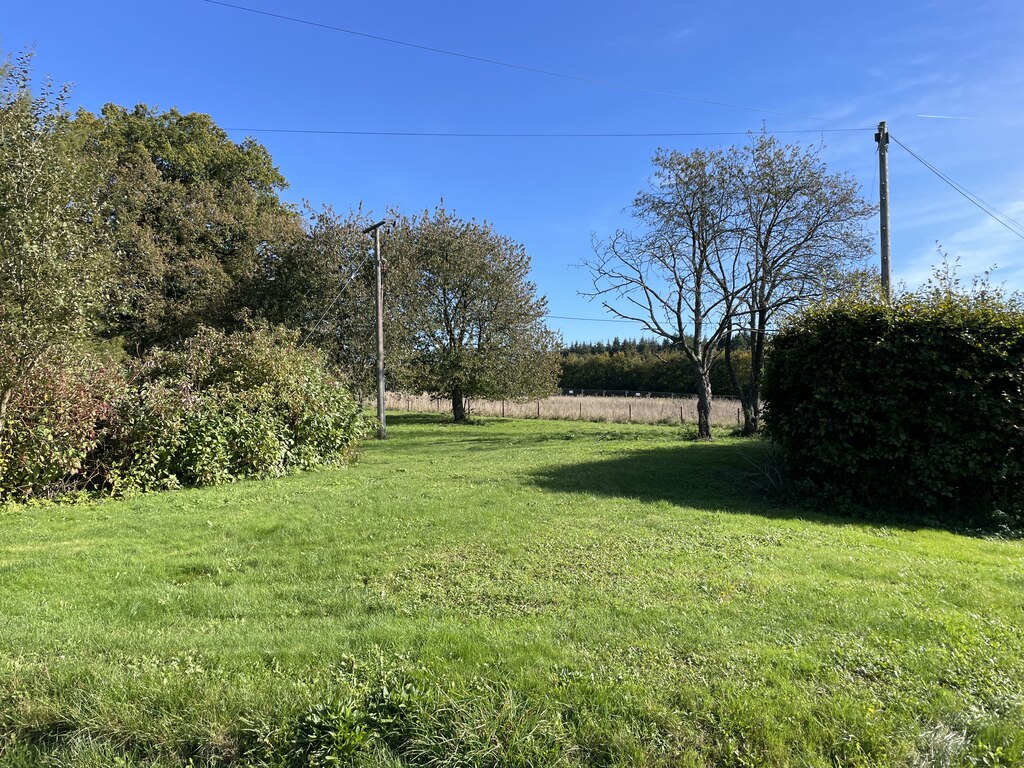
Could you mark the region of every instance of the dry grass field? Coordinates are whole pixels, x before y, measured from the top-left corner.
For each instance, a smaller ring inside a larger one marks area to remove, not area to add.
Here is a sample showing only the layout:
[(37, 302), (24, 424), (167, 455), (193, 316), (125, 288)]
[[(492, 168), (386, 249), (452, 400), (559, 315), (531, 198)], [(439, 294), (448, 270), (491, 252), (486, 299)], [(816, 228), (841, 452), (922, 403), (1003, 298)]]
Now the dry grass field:
[[(493, 416), (513, 418), (535, 418), (557, 420), (574, 420), (600, 422), (657, 424), (664, 423), (697, 423), (697, 397), (677, 398), (577, 396), (557, 396), (524, 402), (481, 400), (470, 400), (467, 405), (470, 416)], [(386, 407), (390, 410), (414, 412), (450, 412), (450, 401), (446, 399), (438, 400), (427, 394), (388, 393)], [(740, 424), (739, 402), (732, 398), (716, 398), (713, 403), (712, 422), (714, 426), (729, 427)]]

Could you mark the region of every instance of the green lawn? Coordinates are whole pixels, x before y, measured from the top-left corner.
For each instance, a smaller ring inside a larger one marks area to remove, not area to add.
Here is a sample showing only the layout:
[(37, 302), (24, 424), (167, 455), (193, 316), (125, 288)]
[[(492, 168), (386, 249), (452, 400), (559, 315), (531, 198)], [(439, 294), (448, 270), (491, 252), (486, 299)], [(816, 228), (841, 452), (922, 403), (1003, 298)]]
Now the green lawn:
[(0, 764), (14, 766), (320, 765), (335, 756), (358, 765), (681, 765), (685, 766), (1024, 765), (1024, 543), (865, 523), (775, 506), (757, 487), (762, 445), (727, 437), (714, 444), (687, 443), (673, 427), (497, 420), (457, 428), (428, 416), (393, 417), (388, 442), (367, 444), (360, 463), (342, 470), (78, 506), (24, 508), (0, 514)]

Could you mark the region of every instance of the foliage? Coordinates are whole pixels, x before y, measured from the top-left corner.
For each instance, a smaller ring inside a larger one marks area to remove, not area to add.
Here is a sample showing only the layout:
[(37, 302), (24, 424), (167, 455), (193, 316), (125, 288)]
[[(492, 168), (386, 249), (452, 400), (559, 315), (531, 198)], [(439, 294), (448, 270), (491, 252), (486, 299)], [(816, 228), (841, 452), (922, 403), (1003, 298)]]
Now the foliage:
[(466, 419), (465, 398), (524, 399), (550, 393), (556, 387), (558, 375), (557, 336), (548, 330), (544, 322), (546, 299), (536, 296), (536, 286), (528, 280), (530, 261), (523, 246), (495, 232), (489, 224), (462, 220), (440, 206), (433, 213), (425, 212), (419, 217), (400, 219), (389, 241), (388, 284), (399, 301), (398, 316), (402, 336), (410, 348), (407, 385), (412, 389), (450, 397), (456, 422)]
[[(354, 390), (362, 395), (369, 395), (376, 388), (376, 288), (372, 238), (363, 231), (372, 221), (360, 210), (341, 215), (326, 207), (305, 212), (303, 237), (281, 253), (271, 267), (260, 311), (271, 321), (299, 330), (306, 341), (320, 348), (334, 368), (342, 372)], [(405, 283), (388, 279), (385, 297), (385, 356), (390, 383), (402, 380), (408, 349), (395, 315), (407, 303), (396, 293)], [(389, 249), (384, 247), (385, 258), (390, 261)]]
[(871, 244), (861, 225), (875, 210), (860, 195), (860, 185), (850, 174), (830, 173), (820, 157), (820, 147), (782, 146), (777, 139), (763, 131), (741, 148), (733, 147), (727, 157), (732, 174), (737, 244), (743, 255), (742, 268), (747, 282), (739, 291), (735, 323), (729, 335), (730, 341), (738, 332), (751, 335), (750, 356), (744, 371), (734, 363), (731, 343), (726, 346), (725, 363), (743, 404), (745, 434), (758, 431), (761, 410), (760, 393), (767, 339), (777, 320), (827, 296), (835, 296), (855, 283), (850, 270), (871, 253)]
[(400, 414), (391, 419), (388, 441), (367, 444), (357, 466), (270, 481), (4, 513), (1, 535), (4, 635), (0, 660), (0, 763), (11, 766), (277, 768), (319, 760), (368, 768), (498, 766), (846, 767), (1024, 765), (1023, 541), (845, 519), (769, 502), (747, 476), (764, 454), (761, 440), (725, 438), (714, 444), (687, 442), (677, 427), (501, 420), (455, 429), (445, 417)]
[(825, 502), (878, 511), (901, 511), (913, 520), (938, 519), (955, 524), (974, 525), (1024, 521), (1024, 313), (1020, 305), (986, 288), (966, 292), (947, 281), (896, 299), (892, 306), (852, 299), (810, 309), (773, 340), (765, 389), (768, 434), (780, 445), (789, 477), (800, 487)]
[[(668, 392), (682, 394), (695, 394), (698, 388), (692, 367), (683, 353), (672, 348), (671, 342), (616, 340), (607, 344), (573, 344), (562, 353), (559, 387), (563, 390), (629, 390), (647, 392)], [(709, 376), (713, 392), (719, 395), (736, 396), (737, 392), (727, 370), (720, 364), (711, 369)], [(732, 352), (736, 369), (745, 374), (751, 354), (748, 349), (737, 349)]]
[(203, 329), (176, 350), (156, 349), (134, 364), (129, 391), (115, 402), (117, 415), (102, 446), (102, 460), (109, 465), (110, 482), (115, 490), (164, 488), (182, 485), (209, 485), (246, 477), (274, 477), (296, 470), (347, 462), (366, 426), (357, 403), (340, 381), (330, 374), (317, 354), (296, 348), (296, 334), (282, 330), (251, 330), (227, 335), (213, 329)]
[(264, 146), (250, 138), (236, 144), (208, 115), (171, 110), (163, 113), (140, 104), (131, 110), (108, 103), (99, 116), (80, 110), (72, 125), (87, 154), (99, 159), (109, 168), (102, 191), (103, 213), (120, 256), (118, 266), (121, 300), (109, 319), (110, 333), (122, 336), (130, 349), (180, 342), (203, 325), (221, 328), (238, 327), (237, 312), (258, 305), (268, 274), (279, 254), (302, 236), (299, 218), (277, 195), (287, 185)]
[[(723, 355), (732, 386), (743, 402), (746, 434), (757, 430), (760, 407), (759, 394), (765, 342), (774, 320), (829, 293), (834, 283), (867, 252), (868, 244), (859, 226), (872, 209), (859, 195), (858, 184), (845, 174), (829, 174), (815, 147), (782, 146), (764, 132), (745, 146), (722, 151), (697, 149), (687, 154), (662, 148), (653, 157), (654, 172), (647, 188), (637, 195), (630, 210), (637, 223), (635, 231), (620, 230), (596, 246), (596, 256), (589, 264), (594, 286), (593, 297), (600, 297), (605, 308), (619, 317), (640, 323), (647, 332), (668, 341), (689, 360), (701, 404), (698, 426), (702, 438), (710, 439), (711, 370)], [(750, 352), (741, 363), (732, 356), (740, 339)]]
[(140, 359), (117, 364), (106, 358), (77, 351), (45, 357), (14, 396), (0, 451), (0, 500), (58, 497), (74, 491), (114, 492), (208, 485), (249, 477), (274, 477), (292, 471), (347, 463), (367, 426), (356, 402), (340, 380), (328, 372), (319, 354), (295, 347), (295, 334), (281, 330), (253, 329), (228, 335), (209, 329), (205, 329), (175, 350), (155, 349)]
[(13, 394), (0, 441), (0, 501), (57, 497), (90, 487), (102, 479), (93, 458), (93, 454), (112, 415), (111, 401), (124, 387), (123, 375), (118, 365), (107, 358), (78, 349), (50, 351), (40, 359)]
[(96, 162), (82, 155), (69, 130), (68, 89), (55, 90), (50, 83), (44, 84), (37, 95), (32, 94), (31, 54), (24, 54), (0, 69), (0, 439), (4, 439), (5, 421), (10, 401), (39, 363), (55, 348), (72, 346), (92, 330), (106, 301), (108, 251), (97, 210), (98, 170)]

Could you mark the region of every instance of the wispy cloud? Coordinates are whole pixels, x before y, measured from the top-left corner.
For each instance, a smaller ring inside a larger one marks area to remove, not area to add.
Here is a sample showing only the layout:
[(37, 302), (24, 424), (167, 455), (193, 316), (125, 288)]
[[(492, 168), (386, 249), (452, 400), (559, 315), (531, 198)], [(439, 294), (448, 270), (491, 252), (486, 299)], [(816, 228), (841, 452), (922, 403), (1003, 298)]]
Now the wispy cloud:
[[(1024, 282), (1024, 241), (1010, 232), (995, 220), (979, 212), (967, 226), (951, 229), (933, 225), (929, 228), (934, 232), (935, 240), (952, 261), (957, 259), (961, 276), (967, 278), (978, 275), (995, 268), (992, 273), (992, 280), (997, 283), (1005, 282), (1019, 288)], [(932, 269), (942, 258), (937, 247), (926, 251), (920, 251), (900, 274), (910, 286), (920, 285), (931, 275)], [(1001, 206), (1001, 210), (1011, 217), (1018, 220), (1024, 219), (1024, 197)]]

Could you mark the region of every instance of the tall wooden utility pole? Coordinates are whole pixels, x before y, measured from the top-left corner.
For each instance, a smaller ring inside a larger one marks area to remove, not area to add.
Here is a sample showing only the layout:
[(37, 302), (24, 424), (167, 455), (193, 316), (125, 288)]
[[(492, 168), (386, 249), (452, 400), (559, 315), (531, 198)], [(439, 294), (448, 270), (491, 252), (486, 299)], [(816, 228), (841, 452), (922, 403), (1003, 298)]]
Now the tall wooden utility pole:
[(385, 407), (384, 348), (383, 297), (383, 262), (382, 258), (380, 229), (386, 222), (382, 220), (363, 230), (364, 235), (373, 231), (374, 237), (376, 285), (376, 324), (377, 346), (377, 414), (379, 424), (377, 434), (377, 439), (385, 439), (387, 435)]
[(878, 131), (875, 135), (875, 139), (878, 144), (879, 168), (879, 198), (881, 273), (881, 281), (883, 297), (887, 303), (891, 300), (891, 271), (890, 248), (889, 204), (887, 149), (890, 140), (885, 121), (881, 121), (878, 126)]

